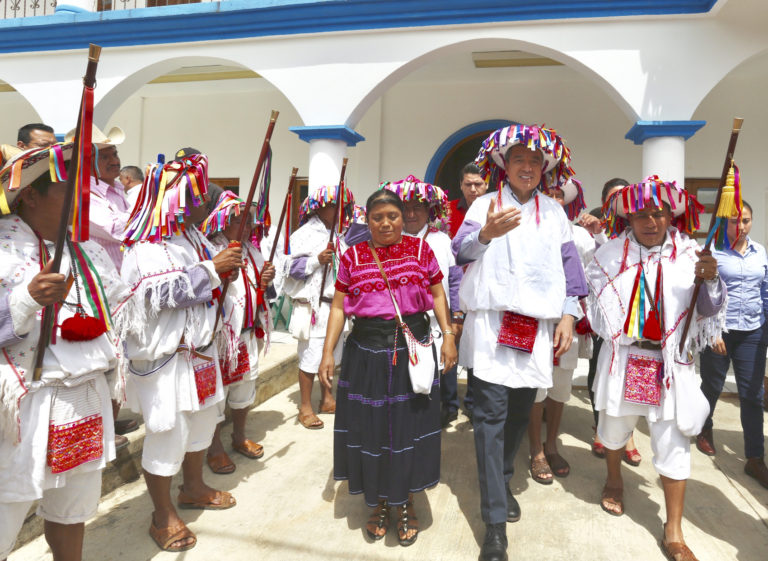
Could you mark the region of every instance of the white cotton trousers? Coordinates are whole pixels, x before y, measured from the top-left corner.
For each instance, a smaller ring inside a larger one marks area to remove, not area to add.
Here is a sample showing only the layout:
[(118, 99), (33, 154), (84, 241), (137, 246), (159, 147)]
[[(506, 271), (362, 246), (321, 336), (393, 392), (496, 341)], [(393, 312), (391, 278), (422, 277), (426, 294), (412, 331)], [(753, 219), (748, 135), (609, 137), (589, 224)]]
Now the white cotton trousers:
[(544, 401), (548, 397), (552, 400), (561, 403), (566, 403), (569, 399), (571, 394), (572, 384), (573, 369), (565, 369), (558, 366), (553, 366), (553, 385), (549, 388), (538, 388), (536, 396), (535, 403), (539, 403)]
[(170, 430), (159, 432), (152, 432), (148, 427), (143, 445), (142, 468), (153, 475), (169, 477), (175, 475), (180, 469), (186, 453), (204, 450), (210, 446), (216, 426), (222, 419), (218, 406), (212, 406), (195, 412), (187, 411), (177, 412), (174, 426)]
[[(101, 470), (93, 470), (68, 476), (65, 487), (45, 489), (36, 511), (37, 515), (48, 521), (66, 525), (82, 523), (90, 519), (96, 514), (101, 492)], [(7, 558), (15, 546), (17, 536), (34, 501), (27, 501), (0, 503), (0, 559)]]
[[(657, 473), (674, 480), (684, 480), (690, 478), (690, 439), (681, 433), (674, 419), (652, 421), (646, 417), (649, 428), (653, 457), (652, 461)], [(640, 415), (631, 415), (619, 417), (610, 416), (602, 409), (599, 413), (597, 433), (604, 446), (611, 450), (618, 450), (624, 447), (630, 438), (639, 419)]]
[[(298, 366), (301, 371), (310, 374), (315, 374), (319, 371), (319, 367), (322, 359), (322, 353), (325, 340), (324, 336), (322, 337), (311, 337), (307, 340), (299, 340), (297, 346), (298, 362)], [(342, 338), (341, 336), (334, 350), (334, 360), (337, 366), (341, 361)]]

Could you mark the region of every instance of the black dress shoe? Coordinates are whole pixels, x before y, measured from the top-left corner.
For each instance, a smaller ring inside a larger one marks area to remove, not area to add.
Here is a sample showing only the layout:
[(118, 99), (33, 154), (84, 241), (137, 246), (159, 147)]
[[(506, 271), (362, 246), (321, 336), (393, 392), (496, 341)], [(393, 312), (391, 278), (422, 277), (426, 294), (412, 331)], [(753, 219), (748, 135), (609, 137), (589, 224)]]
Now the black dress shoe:
[(520, 506), (518, 502), (511, 492), (507, 486), (506, 490), (507, 502), (507, 522), (513, 523), (519, 521), (521, 518), (521, 511)]
[(479, 561), (508, 561), (507, 548), (508, 543), (506, 533), (506, 523), (498, 524), (487, 524), (485, 538), (480, 552)]

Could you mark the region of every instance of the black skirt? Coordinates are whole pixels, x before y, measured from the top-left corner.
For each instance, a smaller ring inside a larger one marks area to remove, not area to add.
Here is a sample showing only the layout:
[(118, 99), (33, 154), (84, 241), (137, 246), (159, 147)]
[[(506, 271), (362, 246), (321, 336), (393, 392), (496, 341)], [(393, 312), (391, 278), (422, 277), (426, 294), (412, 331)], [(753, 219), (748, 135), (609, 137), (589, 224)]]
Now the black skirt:
[[(420, 491), (438, 484), (440, 468), (440, 381), (436, 365), (433, 386), (429, 395), (414, 393), (409, 379), (407, 350), (402, 335), (398, 336), (396, 365), (392, 364), (394, 345), (395, 322), (373, 318), (356, 319), (344, 348), (338, 384), (334, 434), (334, 479), (348, 481), (350, 494), (364, 494), (365, 502), (372, 507), (385, 498), (392, 506), (407, 503), (409, 493)], [(415, 337), (424, 342), (429, 335), (429, 322), (424, 314), (404, 317)]]

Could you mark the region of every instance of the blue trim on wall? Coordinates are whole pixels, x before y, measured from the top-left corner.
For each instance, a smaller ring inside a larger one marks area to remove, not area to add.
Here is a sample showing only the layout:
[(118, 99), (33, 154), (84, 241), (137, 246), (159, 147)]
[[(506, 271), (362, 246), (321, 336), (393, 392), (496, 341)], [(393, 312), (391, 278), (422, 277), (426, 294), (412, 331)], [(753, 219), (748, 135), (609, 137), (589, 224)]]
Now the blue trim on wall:
[(186, 42), (373, 29), (580, 18), (593, 18), (708, 13), (717, 0), (621, 0), (597, 2), (590, 0), (391, 0), (384, 2), (377, 0), (227, 0), (225, 1), (105, 12), (63, 13), (46, 16), (0, 20), (0, 53), (29, 52), (86, 48), (90, 42), (109, 47)]
[(637, 145), (641, 145), (646, 139), (657, 137), (682, 137), (686, 140), (691, 137), (706, 124), (706, 121), (637, 121), (624, 137), (632, 141)]
[(477, 122), (466, 126), (456, 131), (443, 141), (430, 160), (425, 173), (424, 181), (430, 184), (434, 182), (440, 165), (449, 152), (460, 142), (470, 136), (485, 130), (495, 130), (510, 125), (513, 121), (497, 119)]
[(349, 127), (342, 125), (331, 125), (327, 126), (302, 126), (290, 127), (289, 130), (297, 134), (302, 141), (309, 142), (315, 139), (324, 139), (341, 140), (346, 142), (347, 146), (355, 146), (358, 142), (366, 140), (364, 137)]

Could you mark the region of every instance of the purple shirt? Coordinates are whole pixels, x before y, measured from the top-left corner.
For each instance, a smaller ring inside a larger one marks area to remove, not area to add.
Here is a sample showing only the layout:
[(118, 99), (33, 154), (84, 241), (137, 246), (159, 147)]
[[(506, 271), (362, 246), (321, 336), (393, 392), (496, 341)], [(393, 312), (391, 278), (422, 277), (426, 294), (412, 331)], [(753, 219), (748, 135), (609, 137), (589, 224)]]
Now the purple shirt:
[[(399, 243), (375, 249), (389, 282), (402, 315), (411, 315), (433, 309), (433, 302), (430, 287), (440, 283), (443, 277), (436, 259), (430, 247), (419, 238), (403, 236)], [(345, 315), (361, 317), (377, 317), (385, 319), (395, 319), (395, 312), (388, 289), (367, 243), (363, 242), (352, 247), (344, 253), (340, 261), (336, 285), (338, 291), (345, 293), (344, 306)]]
[(122, 264), (123, 256), (120, 250), (126, 225), (131, 209), (127, 201), (123, 186), (116, 180), (113, 185), (91, 178), (90, 220), (90, 238), (103, 247), (119, 271)]

